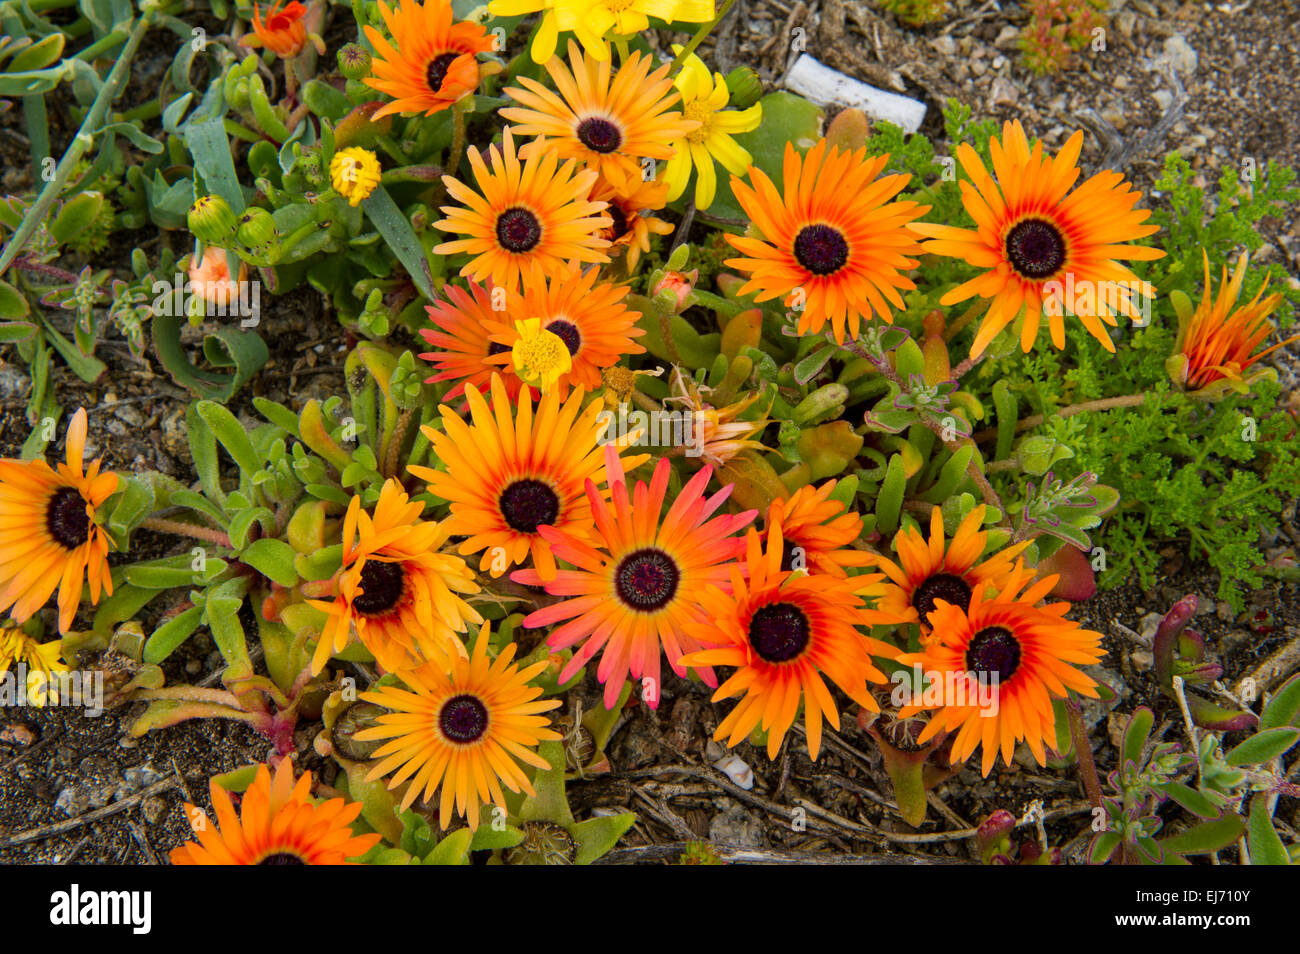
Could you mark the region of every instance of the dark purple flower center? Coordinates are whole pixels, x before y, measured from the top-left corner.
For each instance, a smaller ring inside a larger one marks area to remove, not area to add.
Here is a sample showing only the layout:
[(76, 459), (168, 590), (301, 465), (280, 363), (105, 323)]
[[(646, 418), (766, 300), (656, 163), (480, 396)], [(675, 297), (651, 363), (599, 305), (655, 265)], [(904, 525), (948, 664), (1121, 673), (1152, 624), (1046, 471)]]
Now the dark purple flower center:
[(451, 65), (461, 54), (453, 52), (448, 52), (439, 55), (429, 62), (426, 72), (426, 80), (431, 91), (439, 93)]
[(1014, 270), (1022, 277), (1033, 280), (1045, 279), (1056, 273), (1064, 263), (1066, 254), (1066, 245), (1063, 235), (1055, 225), (1042, 219), (1026, 219), (1013, 227), (1007, 234), (1005, 241), (1005, 252)]
[(512, 351), (511, 346), (498, 342), (490, 342), (489, 344), (487, 353), (489, 357)]
[(488, 711), (480, 699), (472, 695), (464, 694), (450, 698), (443, 706), (439, 715), (439, 724), (442, 734), (453, 741), (462, 744), (468, 744), (478, 740), (487, 732), (489, 718)]
[(542, 231), (537, 217), (529, 210), (517, 207), (503, 211), (497, 219), (496, 232), (499, 244), (508, 251), (516, 253), (528, 252), (540, 242)]
[(615, 572), (615, 587), (617, 595), (626, 606), (638, 610), (651, 612), (661, 609), (673, 599), (680, 583), (681, 573), (679, 566), (667, 553), (655, 548), (644, 548), (628, 555), (619, 564)]
[(1021, 658), (1021, 646), (1011, 632), (1003, 627), (990, 627), (980, 631), (970, 640), (966, 652), (966, 663), (968, 670), (977, 676), (991, 676), (996, 674), (999, 684), (1005, 684), (1018, 668)]
[(936, 607), (936, 600), (943, 600), (964, 610), (968, 608), (972, 593), (970, 586), (959, 576), (940, 572), (927, 578), (913, 593), (912, 604), (917, 611), (922, 622), (927, 622), (929, 615)]
[(808, 271), (819, 276), (833, 274), (844, 266), (848, 259), (849, 247), (847, 241), (841, 232), (824, 224), (803, 227), (795, 238), (793, 251), (796, 259)]
[(611, 202), (604, 211), (612, 220), (609, 238), (612, 241), (619, 239), (629, 231), (628, 218), (623, 209), (616, 203)]
[(359, 582), (362, 592), (354, 598), (352, 604), (355, 610), (365, 615), (375, 615), (384, 613), (390, 610), (398, 603), (404, 591), (405, 574), (401, 562), (385, 562), (373, 559), (368, 559), (362, 569)]
[(580, 332), (577, 326), (568, 320), (556, 319), (546, 326), (546, 330), (560, 337), (566, 346), (571, 356), (576, 355), (581, 347), (582, 340)]
[(308, 863), (297, 855), (289, 852), (279, 852), (265, 856), (257, 865), (305, 865)]
[(544, 482), (530, 478), (515, 480), (503, 490), (499, 499), (500, 511), (505, 522), (516, 532), (528, 534), (536, 533), (539, 526), (553, 524), (558, 516), (560, 501), (554, 489)]
[(764, 605), (753, 613), (748, 629), (749, 641), (755, 652), (765, 661), (771, 663), (783, 663), (797, 658), (806, 648), (810, 639), (810, 625), (807, 617), (797, 605), (786, 602)]
[(596, 152), (604, 154), (614, 152), (622, 144), (623, 136), (617, 125), (604, 118), (596, 117), (588, 117), (580, 122), (576, 131), (577, 138), (588, 148)]
[(47, 509), (47, 529), (56, 542), (67, 549), (74, 550), (86, 543), (90, 536), (91, 521), (86, 512), (87, 502), (74, 487), (61, 487), (50, 499)]

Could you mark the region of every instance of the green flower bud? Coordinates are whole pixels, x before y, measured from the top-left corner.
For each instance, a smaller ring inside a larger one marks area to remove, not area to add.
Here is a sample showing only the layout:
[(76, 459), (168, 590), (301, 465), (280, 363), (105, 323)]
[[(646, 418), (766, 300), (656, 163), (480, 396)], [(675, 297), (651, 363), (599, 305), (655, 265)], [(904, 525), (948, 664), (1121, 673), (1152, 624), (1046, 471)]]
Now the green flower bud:
[(733, 70), (726, 76), (725, 83), (730, 95), (729, 104), (740, 109), (748, 108), (758, 102), (763, 93), (763, 83), (755, 70), (747, 66), (741, 66)]
[(340, 70), (348, 80), (361, 80), (370, 75), (372, 60), (371, 54), (358, 44), (349, 43), (338, 50), (337, 59)]
[(191, 232), (202, 242), (221, 246), (227, 244), (234, 235), (237, 227), (237, 220), (232, 208), (221, 196), (213, 194), (201, 197), (193, 204), (188, 216), (188, 224)]
[(238, 240), (243, 244), (250, 247), (261, 246), (279, 238), (273, 217), (267, 210), (258, 207), (254, 207), (247, 210), (240, 216), (237, 231)]
[(278, 259), (281, 249), (280, 240), (272, 214), (263, 209), (255, 207), (246, 211), (239, 219), (239, 225), (236, 232), (237, 239), (251, 258), (255, 260), (255, 264), (272, 264)]

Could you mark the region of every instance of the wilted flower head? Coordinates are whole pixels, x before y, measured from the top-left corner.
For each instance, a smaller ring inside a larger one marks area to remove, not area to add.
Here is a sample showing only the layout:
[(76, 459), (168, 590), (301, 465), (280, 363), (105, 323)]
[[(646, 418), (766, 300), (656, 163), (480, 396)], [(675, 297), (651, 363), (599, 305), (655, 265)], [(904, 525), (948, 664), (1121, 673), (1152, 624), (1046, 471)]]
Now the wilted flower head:
[(329, 168), (331, 185), (335, 192), (347, 199), (353, 208), (372, 194), (381, 181), (381, 168), (376, 154), (368, 149), (357, 147), (350, 147), (338, 151), (331, 160)]
[(282, 7), (281, 0), (277, 0), (270, 8), (263, 20), (258, 4), (254, 3), (254, 15), (251, 23), (254, 36), (241, 38), (241, 45), (249, 47), (266, 47), (285, 60), (294, 57), (301, 52), (307, 38), (306, 28), (303, 19), (307, 11), (304, 4), (295, 0)]

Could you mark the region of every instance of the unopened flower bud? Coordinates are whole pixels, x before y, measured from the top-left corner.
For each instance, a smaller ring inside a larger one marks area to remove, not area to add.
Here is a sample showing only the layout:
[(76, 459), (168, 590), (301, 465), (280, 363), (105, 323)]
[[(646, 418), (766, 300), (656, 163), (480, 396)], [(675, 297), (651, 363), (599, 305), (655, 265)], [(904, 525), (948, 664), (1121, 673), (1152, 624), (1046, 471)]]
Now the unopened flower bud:
[(763, 93), (763, 83), (755, 70), (748, 66), (740, 66), (733, 70), (726, 76), (725, 83), (730, 95), (730, 105), (742, 109), (748, 108), (758, 102)]
[(337, 61), (341, 72), (348, 80), (362, 80), (370, 75), (372, 60), (371, 54), (358, 44), (350, 43), (339, 49), (337, 56)]
[(217, 195), (209, 195), (198, 198), (189, 212), (188, 223), (190, 230), (198, 239), (206, 244), (226, 244), (233, 238), (237, 227), (237, 221), (232, 208), (223, 198)]

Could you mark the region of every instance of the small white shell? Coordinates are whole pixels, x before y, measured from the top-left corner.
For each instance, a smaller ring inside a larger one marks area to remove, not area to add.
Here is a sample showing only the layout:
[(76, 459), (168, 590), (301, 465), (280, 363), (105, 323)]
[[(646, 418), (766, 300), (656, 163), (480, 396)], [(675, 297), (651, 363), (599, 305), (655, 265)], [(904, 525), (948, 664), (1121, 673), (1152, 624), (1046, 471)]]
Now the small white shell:
[(737, 755), (731, 754), (714, 763), (714, 767), (726, 774), (736, 785), (745, 790), (753, 789), (754, 781), (753, 772), (749, 765)]

